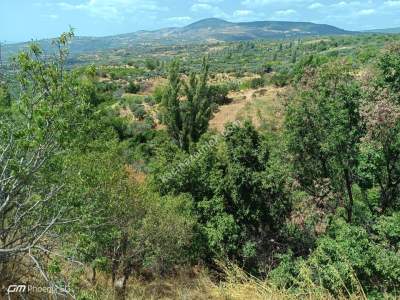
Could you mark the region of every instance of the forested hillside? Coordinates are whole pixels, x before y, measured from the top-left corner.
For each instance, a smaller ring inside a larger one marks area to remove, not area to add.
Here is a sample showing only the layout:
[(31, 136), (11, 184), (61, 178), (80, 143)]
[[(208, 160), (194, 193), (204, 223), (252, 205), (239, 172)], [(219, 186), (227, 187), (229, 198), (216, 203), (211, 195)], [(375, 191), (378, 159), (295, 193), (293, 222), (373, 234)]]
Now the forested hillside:
[[(49, 51), (33, 43), (0, 69), (0, 298), (31, 299), (371, 299), (398, 299), (400, 290), (400, 35), (364, 35), (290, 38), (283, 40), (234, 41), (183, 45), (154, 45), (142, 50), (120, 49), (69, 57), (69, 46), (74, 37), (73, 31), (63, 34)], [(20, 286), (44, 287), (41, 291), (24, 289)], [(19, 285), (19, 293), (9, 293), (12, 285)]]
[[(312, 36), (345, 35), (356, 34), (356, 32), (347, 31), (333, 26), (308, 22), (261, 21), (255, 22), (242, 22), (236, 23), (214, 18), (210, 18), (201, 20), (192, 24), (182, 27), (173, 27), (150, 31), (143, 31), (103, 37), (88, 37), (84, 36), (75, 38), (70, 45), (70, 53), (74, 55), (122, 49), (129, 49), (139, 51), (144, 48), (152, 47), (156, 45), (161, 46), (183, 44), (195, 44), (207, 42), (217, 42), (240, 41), (263, 39), (279, 39)], [(8, 57), (26, 48), (30, 43), (18, 43), (14, 44), (5, 45), (4, 50), (4, 55)], [(44, 50), (51, 52), (53, 39), (46, 39), (37, 41)]]

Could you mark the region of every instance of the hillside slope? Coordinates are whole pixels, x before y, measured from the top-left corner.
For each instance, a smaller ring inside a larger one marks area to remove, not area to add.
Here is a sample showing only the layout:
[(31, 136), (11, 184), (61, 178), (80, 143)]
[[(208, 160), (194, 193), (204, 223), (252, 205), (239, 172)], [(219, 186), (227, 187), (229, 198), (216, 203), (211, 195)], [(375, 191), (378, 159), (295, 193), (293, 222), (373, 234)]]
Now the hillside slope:
[(391, 34), (389, 33), (395, 34), (400, 33), (400, 27), (395, 27), (397, 28), (390, 28), (380, 29), (368, 30), (364, 32), (375, 33), (387, 33)]
[[(351, 34), (355, 33), (332, 26), (307, 22), (262, 21), (235, 23), (213, 18), (199, 21), (184, 27), (176, 28), (168, 28), (152, 31), (141, 31), (119, 35), (103, 37), (76, 37), (71, 45), (71, 53), (74, 54), (94, 52), (103, 50), (142, 46), (150, 43), (163, 45), (174, 44), (200, 42), (225, 41), (241, 41), (259, 39), (276, 39), (306, 36), (335, 35)], [(20, 43), (5, 46), (4, 53), (6, 58), (27, 46), (27, 43)], [(44, 50), (51, 49), (52, 39), (38, 41)]]

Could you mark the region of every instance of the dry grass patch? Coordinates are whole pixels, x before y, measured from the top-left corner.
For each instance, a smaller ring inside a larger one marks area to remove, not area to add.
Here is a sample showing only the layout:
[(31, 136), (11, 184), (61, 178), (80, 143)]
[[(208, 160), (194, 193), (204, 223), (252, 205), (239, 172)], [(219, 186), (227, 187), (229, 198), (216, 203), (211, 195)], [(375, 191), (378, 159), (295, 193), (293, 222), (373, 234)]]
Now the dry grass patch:
[(284, 107), (281, 95), (285, 92), (285, 88), (268, 87), (264, 89), (258, 90), (253, 94), (253, 100), (246, 103), (242, 109), (237, 113), (237, 119), (242, 121), (249, 120), (257, 127), (265, 126), (274, 130), (279, 130), (282, 128), (284, 119)]

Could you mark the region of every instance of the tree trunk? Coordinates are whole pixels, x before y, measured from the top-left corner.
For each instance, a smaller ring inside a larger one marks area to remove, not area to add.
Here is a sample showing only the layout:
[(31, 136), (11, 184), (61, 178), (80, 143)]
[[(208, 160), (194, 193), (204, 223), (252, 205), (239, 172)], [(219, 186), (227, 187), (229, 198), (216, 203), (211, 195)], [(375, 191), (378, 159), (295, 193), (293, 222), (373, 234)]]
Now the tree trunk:
[(92, 267), (92, 284), (94, 285), (96, 281), (96, 268), (94, 267)]

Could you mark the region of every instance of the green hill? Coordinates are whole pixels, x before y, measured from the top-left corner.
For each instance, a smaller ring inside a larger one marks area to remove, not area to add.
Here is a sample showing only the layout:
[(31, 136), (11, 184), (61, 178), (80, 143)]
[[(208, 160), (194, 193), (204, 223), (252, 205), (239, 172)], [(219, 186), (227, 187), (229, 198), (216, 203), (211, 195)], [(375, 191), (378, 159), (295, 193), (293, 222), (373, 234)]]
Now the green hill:
[(388, 34), (392, 33), (395, 34), (400, 33), (400, 27), (396, 27), (396, 28), (377, 29), (365, 31), (365, 32), (376, 33), (390, 33)]
[[(112, 49), (142, 46), (147, 44), (158, 45), (156, 44), (164, 45), (205, 42), (224, 41), (242, 41), (260, 39), (278, 39), (308, 36), (335, 35), (353, 34), (354, 32), (347, 31), (333, 26), (322, 24), (318, 24), (307, 22), (260, 21), (235, 23), (215, 18), (209, 18), (194, 23), (184, 27), (176, 28), (168, 28), (152, 31), (140, 31), (132, 33), (103, 37), (79, 37), (75, 38), (71, 45), (71, 54), (86, 53)], [(24, 48), (29, 43), (20, 43), (6, 46), (4, 50), (6, 57)], [(51, 49), (52, 39), (38, 41), (44, 50)]]

